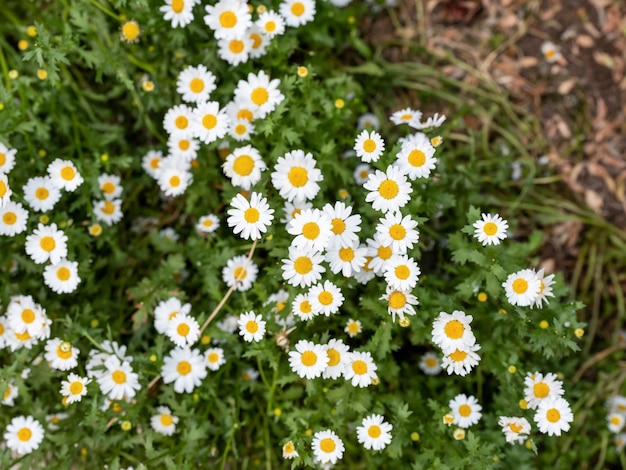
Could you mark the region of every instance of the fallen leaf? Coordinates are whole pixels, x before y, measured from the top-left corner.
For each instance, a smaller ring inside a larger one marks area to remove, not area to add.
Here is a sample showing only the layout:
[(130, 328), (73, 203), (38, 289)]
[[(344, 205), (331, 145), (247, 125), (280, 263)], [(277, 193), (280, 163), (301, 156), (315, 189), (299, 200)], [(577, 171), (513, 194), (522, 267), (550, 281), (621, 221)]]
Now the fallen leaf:
[(590, 189), (586, 189), (584, 193), (585, 202), (587, 206), (597, 213), (601, 215), (602, 211), (603, 204), (603, 200), (601, 196), (596, 192)]
[(531, 56), (527, 56), (520, 58), (518, 61), (519, 66), (522, 68), (528, 68), (537, 65), (538, 61), (539, 60), (535, 57)]
[(576, 43), (582, 47), (587, 48), (593, 47), (595, 43), (592, 37), (588, 35), (584, 34), (583, 35), (579, 35), (576, 39)]
[(594, 59), (597, 63), (610, 69), (613, 69), (614, 65), (614, 61), (612, 57), (608, 54), (604, 52), (596, 51), (594, 51), (593, 55)]
[(576, 84), (578, 79), (574, 78), (570, 78), (559, 84), (558, 89), (557, 89), (559, 94), (564, 95), (569, 94)]

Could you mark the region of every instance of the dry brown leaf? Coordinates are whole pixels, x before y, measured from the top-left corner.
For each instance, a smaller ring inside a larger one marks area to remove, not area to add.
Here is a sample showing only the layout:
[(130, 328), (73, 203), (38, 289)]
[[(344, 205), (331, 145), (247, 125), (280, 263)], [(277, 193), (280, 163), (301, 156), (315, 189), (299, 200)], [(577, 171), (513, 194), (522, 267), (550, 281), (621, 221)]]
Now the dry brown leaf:
[(589, 21), (588, 21), (584, 23), (584, 29), (595, 38), (600, 38), (601, 36), (601, 32)]
[(570, 78), (559, 84), (558, 89), (557, 89), (559, 94), (564, 95), (569, 94), (576, 84), (578, 79), (574, 78)]
[(613, 0), (589, 0), (589, 4), (590, 2), (594, 7), (598, 9), (602, 9), (608, 5), (610, 5), (611, 4)]
[(582, 185), (578, 183), (578, 178), (582, 170), (586, 167), (586, 163), (580, 162), (574, 166), (569, 174), (566, 176), (565, 181), (572, 190), (577, 193), (583, 193), (585, 189)]
[(616, 183), (612, 177), (604, 167), (594, 162), (589, 162), (587, 168), (590, 174), (601, 178), (610, 191), (614, 193), (616, 188)]
[(539, 269), (544, 269), (546, 273), (551, 273), (555, 271), (555, 268), (556, 262), (554, 258), (547, 258), (549, 259), (542, 260), (539, 264)]
[(557, 115), (555, 116), (557, 128), (562, 137), (567, 139), (571, 138), (572, 134), (570, 128), (566, 122), (565, 122), (561, 116)]
[(602, 214), (603, 200), (601, 196), (596, 192), (590, 189), (586, 189), (584, 193), (585, 202), (587, 206), (597, 213), (601, 215)]
[(612, 70), (615, 64), (613, 58), (608, 54), (604, 52), (596, 51), (594, 51), (593, 55), (594, 59), (597, 63), (606, 67)]
[(511, 13), (503, 17), (499, 22), (499, 26), (504, 30), (509, 30), (516, 26), (519, 22), (520, 21), (517, 15), (513, 13)]
[(539, 60), (535, 57), (531, 56), (527, 56), (520, 58), (518, 61), (519, 66), (522, 68), (528, 68), (537, 65), (538, 61)]
[(576, 43), (582, 47), (587, 48), (593, 47), (595, 43), (592, 37), (588, 35), (584, 34), (580, 35), (576, 38)]

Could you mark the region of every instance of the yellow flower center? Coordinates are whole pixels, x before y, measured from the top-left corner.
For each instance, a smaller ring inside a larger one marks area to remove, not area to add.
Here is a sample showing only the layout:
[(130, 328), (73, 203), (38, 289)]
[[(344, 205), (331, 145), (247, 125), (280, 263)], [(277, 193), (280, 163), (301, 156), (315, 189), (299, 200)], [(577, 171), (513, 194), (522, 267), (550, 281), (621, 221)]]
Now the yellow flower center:
[(150, 166), (152, 169), (156, 169), (159, 167), (160, 163), (160, 158), (157, 157), (150, 160)]
[(456, 320), (451, 320), (444, 326), (444, 331), (447, 337), (451, 339), (457, 339), (461, 338), (464, 332), (465, 327), (460, 321)]
[(284, 449), (285, 453), (288, 454), (292, 454), (294, 451), (295, 450), (294, 445), (292, 442), (289, 442), (285, 444)]
[(213, 226), (213, 220), (209, 219), (205, 219), (203, 222), (203, 226), (207, 228)]
[(360, 328), (359, 324), (355, 322), (352, 322), (348, 324), (348, 330), (351, 334), (355, 334), (359, 333), (360, 329)]
[(398, 309), (403, 308), (406, 304), (406, 298), (405, 294), (399, 291), (395, 291), (390, 294), (388, 302), (389, 307), (393, 309)]
[(181, 375), (186, 375), (190, 373), (192, 369), (191, 364), (187, 361), (180, 361), (177, 366), (177, 372)]
[(262, 40), (261, 36), (257, 33), (251, 33), (249, 37), (253, 40), (252, 48), (255, 49), (259, 48), (262, 42)]
[(554, 423), (558, 422), (560, 420), (561, 416), (560, 411), (554, 408), (552, 408), (548, 410), (546, 414), (546, 418), (549, 422)]
[(45, 200), (49, 197), (49, 193), (48, 189), (44, 187), (41, 187), (36, 189), (35, 193), (35, 197), (39, 200)]
[(125, 40), (130, 41), (134, 41), (139, 35), (140, 29), (137, 23), (133, 21), (125, 23), (122, 27), (122, 33)]
[(408, 161), (411, 165), (415, 167), (419, 167), (423, 166), (426, 161), (426, 157), (424, 153), (420, 150), (415, 149), (417, 150), (412, 150), (408, 156)]
[(241, 267), (237, 267), (234, 271), (234, 276), (236, 280), (242, 280), (246, 278), (247, 276), (247, 272), (245, 269)]
[(50, 236), (45, 236), (41, 238), (40, 243), (40, 247), (45, 251), (50, 252), (54, 250), (56, 245), (54, 238)]
[(264, 27), (266, 32), (272, 33), (273, 32), (276, 30), (276, 23), (273, 21), (269, 21), (267, 22), (266, 22)]
[(203, 127), (209, 130), (213, 129), (217, 124), (217, 119), (215, 115), (211, 114), (205, 114), (202, 120)]
[(101, 190), (107, 194), (110, 194), (114, 192), (115, 190), (115, 184), (109, 181), (107, 181), (102, 185)]
[(70, 393), (73, 395), (77, 395), (83, 392), (84, 387), (81, 381), (75, 381), (70, 384), (69, 389)]
[(366, 152), (370, 153), (375, 151), (377, 147), (375, 141), (371, 139), (367, 138), (363, 143), (363, 148)]
[(17, 220), (17, 215), (13, 212), (6, 212), (3, 216), (3, 222), (7, 225), (11, 225), (15, 224)]
[(259, 326), (257, 322), (253, 320), (249, 320), (246, 324), (246, 327), (245, 327), (247, 331), (253, 334), (257, 332), (259, 328)]
[(367, 371), (367, 365), (364, 361), (360, 360), (353, 361), (352, 368), (356, 375), (362, 375), (366, 373)]
[(338, 235), (344, 232), (346, 227), (346, 226), (345, 222), (341, 219), (340, 218), (336, 218), (332, 220), (332, 230), (334, 234)]
[(408, 113), (405, 113), (399, 118), (404, 121), (408, 121), (412, 119), (413, 115)]
[(522, 426), (515, 423), (511, 423), (509, 424), (509, 428), (512, 432), (517, 433), (518, 433), (522, 430)]
[(23, 332), (25, 333), (14, 333), (15, 337), (20, 341), (27, 341), (32, 338), (31, 337), (28, 332), (28, 331)]
[(533, 392), (536, 398), (544, 398), (548, 396), (550, 392), (550, 388), (547, 384), (543, 382), (540, 382), (533, 385)]
[(66, 281), (70, 278), (71, 274), (69, 269), (65, 267), (59, 267), (61, 268), (57, 269), (56, 274), (57, 278), (62, 281)]
[(258, 87), (252, 91), (251, 98), (254, 104), (258, 106), (260, 106), (267, 102), (269, 98), (269, 94), (266, 88), (262, 87)]
[(300, 2), (295, 2), (291, 7), (291, 11), (294, 16), (301, 16), (305, 11), (305, 6)]
[(0, 152), (0, 166), (4, 165), (6, 162), (6, 154)]
[(387, 179), (380, 184), (378, 191), (383, 198), (389, 200), (395, 198), (399, 192), (399, 188), (398, 185), (395, 181)]
[(235, 133), (239, 135), (245, 135), (247, 128), (246, 126), (242, 124), (238, 124), (235, 128)]
[(217, 353), (213, 352), (208, 354), (208, 361), (211, 363), (217, 363), (219, 360), (219, 356)]
[(339, 362), (340, 360), (340, 356), (339, 352), (335, 349), (330, 347), (327, 351), (328, 360), (327, 365), (330, 367), (336, 366)]
[(235, 39), (236, 40), (231, 40), (229, 44), (229, 48), (231, 52), (237, 54), (242, 52), (245, 46), (243, 41)]
[(231, 11), (225, 11), (220, 15), (219, 20), (222, 27), (227, 28), (233, 28), (237, 23), (237, 16)]
[(291, 184), (296, 187), (301, 187), (305, 185), (308, 181), (308, 173), (306, 168), (300, 167), (294, 167), (289, 170), (288, 179)]
[(435, 358), (431, 357), (428, 357), (425, 361), (426, 366), (430, 368), (432, 368), (436, 367), (438, 362)]
[(199, 93), (203, 91), (205, 86), (204, 82), (202, 79), (195, 77), (190, 81), (189, 86), (192, 92), (197, 93)]
[(461, 362), (465, 360), (467, 356), (467, 353), (458, 349), (457, 348), (454, 352), (449, 355), (449, 358), (456, 362)]
[(345, 248), (341, 248), (339, 251), (339, 256), (341, 260), (345, 262), (349, 262), (353, 260), (355, 255), (354, 251), (351, 247), (347, 247)]
[(405, 280), (410, 277), (410, 269), (405, 265), (400, 265), (395, 268), (395, 275), (398, 279)]
[(162, 414), (160, 417), (161, 426), (162, 425), (167, 427), (172, 425), (173, 423), (173, 419), (171, 415), (167, 414)]
[(329, 438), (325, 438), (320, 441), (320, 449), (324, 452), (328, 453), (332, 453), (335, 449), (336, 445), (333, 439)]
[(522, 294), (526, 292), (528, 288), (528, 283), (525, 279), (519, 278), (512, 283), (512, 287), (513, 291), (517, 294)]
[(249, 223), (256, 223), (259, 219), (260, 215), (259, 211), (255, 208), (250, 208), (246, 209), (244, 213), (244, 219)]
[(115, 205), (111, 202), (106, 200), (101, 210), (104, 214), (110, 215), (114, 213), (115, 211)]
[(126, 383), (126, 373), (120, 370), (116, 370), (111, 374), (112, 379), (115, 383), (120, 385)]
[(305, 314), (307, 314), (311, 312), (312, 308), (310, 302), (307, 300), (305, 300), (301, 302), (300, 307), (300, 311)]
[(74, 169), (70, 166), (66, 166), (62, 168), (61, 172), (61, 176), (63, 179), (67, 181), (71, 181), (75, 177), (75, 173)]
[(254, 161), (252, 157), (248, 155), (239, 155), (233, 163), (233, 169), (238, 175), (242, 176), (246, 176), (250, 174), (254, 168)]
[(23, 322), (28, 324), (32, 323), (35, 319), (35, 312), (32, 310), (27, 308), (23, 310), (21, 314), (21, 318)]
[(1, 198), (5, 195), (7, 191), (7, 187), (5, 183), (3, 183), (5, 182), (0, 180), (0, 198)]
[(496, 234), (497, 230), (497, 225), (492, 222), (488, 222), (484, 224), (483, 229), (484, 233), (489, 236), (492, 236)]
[(405, 238), (406, 234), (406, 229), (400, 224), (393, 224), (389, 229), (389, 235), (395, 240), (401, 240)]
[(382, 432), (380, 427), (376, 425), (371, 425), (368, 429), (368, 433), (369, 437), (374, 438), (374, 439), (379, 437), (380, 436)]
[(187, 151), (190, 147), (190, 141), (186, 139), (181, 139), (178, 143), (179, 149), (183, 151)]
[(8, 385), (7, 388), (4, 393), (3, 397), (6, 401), (11, 394), (11, 391), (12, 389), (10, 385)]
[(378, 257), (383, 260), (387, 260), (391, 257), (393, 253), (391, 248), (387, 246), (379, 246), (378, 250), (377, 251)]
[(314, 366), (317, 362), (317, 356), (314, 352), (310, 351), (305, 351), (301, 356), (301, 361), (304, 366), (309, 367)]
[(322, 291), (318, 296), (318, 298), (319, 302), (323, 305), (330, 305), (333, 301), (333, 296), (330, 292), (326, 291)]
[(173, 11), (176, 13), (181, 13), (184, 8), (185, 5), (184, 0), (172, 0), (171, 6)]
[(29, 428), (25, 427), (23, 427), (17, 432), (17, 436), (20, 441), (25, 442), (29, 441), (30, 440), (32, 436), (32, 432)]
[(181, 184), (181, 180), (179, 176), (175, 175), (173, 175), (172, 177), (171, 175), (169, 182), (171, 187), (177, 187)]
[(175, 120), (175, 126), (179, 129), (186, 129), (189, 123), (187, 117), (183, 116), (177, 116)]
[(310, 240), (314, 240), (318, 237), (320, 233), (320, 229), (318, 224), (315, 222), (308, 222), (303, 225), (302, 231), (302, 235), (303, 233), (304, 237)]
[(471, 408), (470, 406), (466, 404), (462, 404), (459, 408), (458, 410), (459, 414), (463, 417), (466, 417), (470, 416), (471, 412)]
[(182, 323), (177, 326), (177, 331), (178, 335), (182, 336), (186, 336), (188, 335), (190, 331), (190, 327), (186, 324), (184, 323)]

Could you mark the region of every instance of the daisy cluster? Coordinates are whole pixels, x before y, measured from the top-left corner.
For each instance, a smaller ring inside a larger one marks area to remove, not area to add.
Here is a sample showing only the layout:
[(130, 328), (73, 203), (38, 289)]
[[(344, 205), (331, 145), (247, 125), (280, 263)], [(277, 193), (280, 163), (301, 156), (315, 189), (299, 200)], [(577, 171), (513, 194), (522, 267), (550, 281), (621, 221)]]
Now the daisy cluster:
[(537, 271), (531, 269), (524, 269), (509, 275), (502, 285), (505, 291), (507, 299), (512, 305), (535, 308), (542, 308), (544, 303), (549, 303), (548, 297), (554, 297), (552, 286), (554, 285), (554, 274), (544, 275), (544, 269)]
[(615, 395), (606, 400), (607, 413), (606, 418), (608, 430), (614, 434), (614, 441), (616, 449), (620, 453), (626, 445), (626, 433), (623, 431), (626, 424), (626, 397), (621, 395)]
[(442, 311), (433, 322), (432, 337), (432, 342), (441, 348), (444, 354), (442, 366), (450, 374), (457, 374), (463, 376), (467, 375), (480, 361), (480, 356), (476, 353), (480, 348), (472, 331), (471, 324), (473, 317), (462, 311), (455, 310), (450, 314)]

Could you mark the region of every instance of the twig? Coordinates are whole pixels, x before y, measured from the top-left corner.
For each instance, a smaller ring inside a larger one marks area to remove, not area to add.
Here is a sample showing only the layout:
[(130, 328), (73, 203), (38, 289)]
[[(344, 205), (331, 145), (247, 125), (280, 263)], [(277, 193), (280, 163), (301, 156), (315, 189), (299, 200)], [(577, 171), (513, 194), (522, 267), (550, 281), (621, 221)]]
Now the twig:
[(573, 383), (577, 383), (585, 372), (589, 368), (596, 363), (602, 360), (613, 353), (621, 350), (626, 349), (626, 343), (620, 343), (597, 353), (585, 362), (578, 370), (574, 376), (572, 380)]

